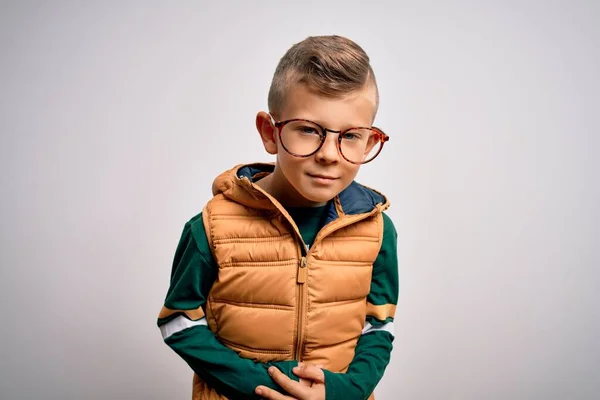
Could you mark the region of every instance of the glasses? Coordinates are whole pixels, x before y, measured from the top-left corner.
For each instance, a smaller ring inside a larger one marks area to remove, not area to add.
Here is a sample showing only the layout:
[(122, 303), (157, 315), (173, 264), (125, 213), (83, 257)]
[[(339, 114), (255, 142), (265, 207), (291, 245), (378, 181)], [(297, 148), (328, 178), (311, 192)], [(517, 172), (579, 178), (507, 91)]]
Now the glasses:
[(373, 160), (381, 151), (385, 142), (389, 141), (389, 136), (376, 127), (353, 127), (339, 131), (327, 129), (312, 121), (303, 119), (291, 119), (284, 121), (275, 121), (274, 126), (278, 128), (280, 141), (284, 149), (290, 154), (297, 157), (309, 157), (319, 151), (325, 142), (327, 132), (338, 133), (338, 148), (339, 152), (345, 160), (353, 164), (364, 164)]

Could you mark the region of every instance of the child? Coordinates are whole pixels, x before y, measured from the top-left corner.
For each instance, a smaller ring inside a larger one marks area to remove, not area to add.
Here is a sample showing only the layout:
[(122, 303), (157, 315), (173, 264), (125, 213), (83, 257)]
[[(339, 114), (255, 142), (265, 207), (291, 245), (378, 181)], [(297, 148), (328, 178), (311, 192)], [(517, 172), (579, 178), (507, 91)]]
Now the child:
[(215, 178), (212, 189), (214, 196), (200, 213), (186, 224), (174, 258), (170, 287), (157, 321), (165, 342), (189, 364), (194, 373), (193, 399), (264, 398), (333, 399), (365, 399), (371, 396), (389, 361), (393, 337), (393, 321), (398, 295), (396, 233), (393, 223), (383, 212), (390, 204), (384, 195), (353, 181), (361, 165), (376, 158), (389, 137), (372, 125), (378, 106), (378, 90), (368, 56), (355, 42), (339, 36), (309, 37), (289, 48), (275, 71), (268, 98), (269, 113), (259, 111), (255, 123), (266, 152), (276, 156), (275, 164), (239, 165)]

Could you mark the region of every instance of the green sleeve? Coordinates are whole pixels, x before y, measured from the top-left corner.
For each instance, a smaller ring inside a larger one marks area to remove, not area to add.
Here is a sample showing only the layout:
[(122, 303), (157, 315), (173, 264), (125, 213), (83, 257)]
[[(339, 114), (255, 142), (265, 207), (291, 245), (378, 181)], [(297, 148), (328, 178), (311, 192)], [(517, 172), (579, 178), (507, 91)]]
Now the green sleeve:
[(204, 229), (201, 213), (190, 220), (185, 226), (174, 257), (170, 284), (163, 307), (157, 323), (161, 330), (167, 331), (168, 324), (183, 316), (186, 321), (191, 321), (185, 329), (180, 327), (173, 333), (168, 334), (164, 339), (165, 343), (184, 359), (192, 369), (211, 387), (230, 398), (260, 398), (253, 393), (256, 386), (263, 385), (285, 393), (283, 389), (273, 381), (266, 369), (273, 364), (293, 379), (299, 381), (290, 369), (297, 365), (297, 361), (286, 361), (270, 363), (257, 363), (251, 360), (242, 358), (234, 351), (222, 344), (206, 324), (204, 314), (208, 294), (218, 274), (218, 267), (212, 257)]
[[(360, 337), (355, 350), (355, 355), (345, 374), (335, 373), (325, 370), (326, 400), (339, 400), (367, 399), (375, 389), (389, 363), (392, 349), (393, 335), (393, 315), (379, 318), (367, 315), (365, 333)], [(370, 293), (367, 298), (368, 302), (377, 305), (396, 305), (398, 300), (398, 271), (397, 248), (397, 233), (391, 219), (384, 213), (384, 231), (382, 245), (374, 266)], [(367, 330), (368, 325), (372, 328)]]

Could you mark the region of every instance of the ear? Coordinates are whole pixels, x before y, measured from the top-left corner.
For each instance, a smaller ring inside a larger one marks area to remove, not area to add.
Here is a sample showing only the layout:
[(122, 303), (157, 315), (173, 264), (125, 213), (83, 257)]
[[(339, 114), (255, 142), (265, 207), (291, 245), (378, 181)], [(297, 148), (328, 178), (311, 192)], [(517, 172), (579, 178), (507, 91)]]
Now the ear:
[(277, 141), (276, 137), (277, 133), (277, 128), (273, 125), (272, 120), (269, 114), (263, 111), (262, 111), (257, 114), (256, 119), (256, 127), (260, 135), (265, 149), (268, 153), (273, 155), (277, 154)]

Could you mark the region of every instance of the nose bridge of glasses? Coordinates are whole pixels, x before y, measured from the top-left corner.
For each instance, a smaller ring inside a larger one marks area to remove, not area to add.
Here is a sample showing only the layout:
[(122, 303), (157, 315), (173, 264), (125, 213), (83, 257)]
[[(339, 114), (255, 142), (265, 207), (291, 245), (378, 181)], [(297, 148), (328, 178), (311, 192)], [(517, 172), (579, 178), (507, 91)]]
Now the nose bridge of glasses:
[(327, 141), (328, 141), (328, 132), (333, 133), (332, 143), (337, 149), (337, 143), (340, 139), (340, 135), (342, 132), (342, 130), (335, 130), (322, 127), (322, 136), (321, 134), (322, 142), (322, 146), (325, 146)]
[(325, 146), (328, 140), (328, 136), (327, 133), (329, 132), (334, 134), (332, 140), (331, 138), (332, 145), (333, 145), (337, 148), (337, 141), (339, 140), (341, 132), (343, 131), (339, 130), (335, 130), (326, 128), (322, 128), (322, 133), (321, 137), (322, 141), (322, 146)]
[(335, 133), (339, 134), (343, 131), (341, 130), (335, 130), (326, 128), (322, 128), (323, 131), (326, 136), (327, 132)]
[[(319, 148), (317, 149), (317, 153), (320, 153), (322, 157), (329, 159), (339, 159), (340, 155), (339, 153), (341, 149), (338, 147), (339, 135), (340, 131), (330, 129), (322, 128), (321, 142)], [(333, 133), (332, 137), (328, 138), (327, 132)]]

